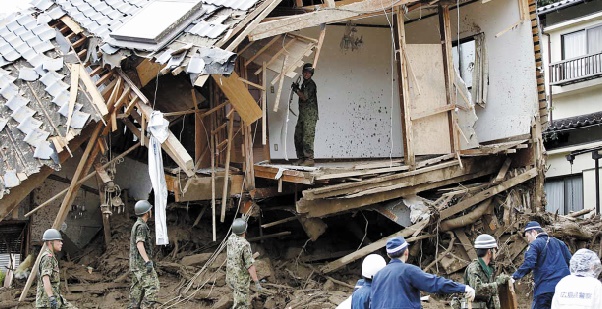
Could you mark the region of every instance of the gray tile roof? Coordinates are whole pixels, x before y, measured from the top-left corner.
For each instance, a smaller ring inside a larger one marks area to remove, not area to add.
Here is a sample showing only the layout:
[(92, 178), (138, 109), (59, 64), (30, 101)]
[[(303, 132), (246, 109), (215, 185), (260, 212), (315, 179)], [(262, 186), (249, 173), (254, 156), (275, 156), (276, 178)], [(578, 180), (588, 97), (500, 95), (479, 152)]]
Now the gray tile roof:
[[(50, 158), (56, 154), (52, 140), (58, 136), (65, 137), (70, 89), (70, 72), (58, 45), (55, 40), (58, 32), (40, 19), (26, 13), (8, 17), (0, 23), (0, 142), (0, 199), (12, 187), (16, 186), (33, 174), (38, 173), (43, 164), (57, 170), (61, 167)], [(97, 121), (101, 118), (80, 88), (77, 97), (77, 103), (73, 113), (70, 132), (74, 136), (80, 134), (82, 128), (92, 120)], [(37, 6), (50, 8), (52, 4), (50, 1), (37, 1)]]
[(544, 14), (557, 10), (570, 6), (578, 4), (583, 2), (586, 0), (562, 0), (545, 6), (539, 7), (537, 9), (537, 13), (540, 14)]

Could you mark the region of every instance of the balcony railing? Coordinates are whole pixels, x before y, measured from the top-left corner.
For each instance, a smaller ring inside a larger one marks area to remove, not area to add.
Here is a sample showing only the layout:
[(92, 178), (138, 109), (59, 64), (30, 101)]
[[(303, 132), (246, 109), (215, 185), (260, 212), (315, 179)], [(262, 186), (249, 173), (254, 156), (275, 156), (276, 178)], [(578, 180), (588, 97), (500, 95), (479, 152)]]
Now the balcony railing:
[(573, 58), (550, 64), (549, 68), (550, 70), (550, 84), (556, 86), (562, 86), (587, 80), (595, 78), (602, 77), (602, 52)]

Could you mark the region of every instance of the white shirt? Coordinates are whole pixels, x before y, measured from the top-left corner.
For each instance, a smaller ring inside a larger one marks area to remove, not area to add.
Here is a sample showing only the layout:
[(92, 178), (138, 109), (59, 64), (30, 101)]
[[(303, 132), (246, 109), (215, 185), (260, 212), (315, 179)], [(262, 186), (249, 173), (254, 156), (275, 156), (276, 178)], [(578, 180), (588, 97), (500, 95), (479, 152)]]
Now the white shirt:
[(598, 309), (602, 308), (602, 283), (597, 279), (590, 277), (579, 277), (574, 275), (570, 275), (563, 278), (556, 286), (552, 302), (552, 309)]

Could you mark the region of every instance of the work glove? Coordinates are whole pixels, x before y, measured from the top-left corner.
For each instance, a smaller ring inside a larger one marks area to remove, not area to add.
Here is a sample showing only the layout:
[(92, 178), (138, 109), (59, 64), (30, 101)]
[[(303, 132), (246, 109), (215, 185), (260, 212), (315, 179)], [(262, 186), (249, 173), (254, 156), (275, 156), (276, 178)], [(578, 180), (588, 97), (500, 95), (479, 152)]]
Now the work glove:
[(151, 273), (153, 269), (153, 262), (150, 260), (145, 263), (145, 264), (147, 271), (147, 273)]
[(300, 90), (299, 84), (297, 82), (293, 82), (291, 86), (291, 88), (294, 89), (292, 90), (296, 92)]
[(258, 281), (256, 282), (255, 283), (255, 287), (258, 292), (262, 291), (262, 287), (259, 281)]
[(476, 294), (475, 290), (471, 287), (467, 285), (466, 284), (465, 291), (465, 297), (467, 300), (474, 301), (475, 295)]
[(515, 283), (516, 280), (515, 279), (511, 277), (509, 280), (509, 284), (511, 284), (511, 285)]
[(49, 297), (50, 307), (52, 309), (58, 309), (58, 303), (55, 295)]
[(502, 273), (503, 274), (498, 275), (496, 279), (496, 282), (498, 286), (502, 285), (509, 281), (511, 279), (510, 276), (507, 275)]

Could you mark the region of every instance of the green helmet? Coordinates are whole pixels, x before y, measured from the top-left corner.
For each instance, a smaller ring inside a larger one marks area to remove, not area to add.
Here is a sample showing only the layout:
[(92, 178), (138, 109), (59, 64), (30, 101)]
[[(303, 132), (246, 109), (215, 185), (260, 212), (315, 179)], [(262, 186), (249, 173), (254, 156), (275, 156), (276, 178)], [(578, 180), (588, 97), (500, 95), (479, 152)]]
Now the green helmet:
[(245, 220), (241, 218), (236, 218), (238, 219), (235, 219), (232, 225), (232, 232), (237, 235), (241, 235), (245, 233), (247, 228), (247, 224)]
[(45, 241), (57, 240), (61, 240), (63, 239), (62, 236), (58, 230), (54, 229), (49, 229), (44, 232), (43, 237), (42, 239)]
[(139, 200), (135, 205), (135, 212), (136, 216), (141, 216), (146, 213), (150, 211), (152, 209), (153, 205), (151, 204), (146, 200)]

